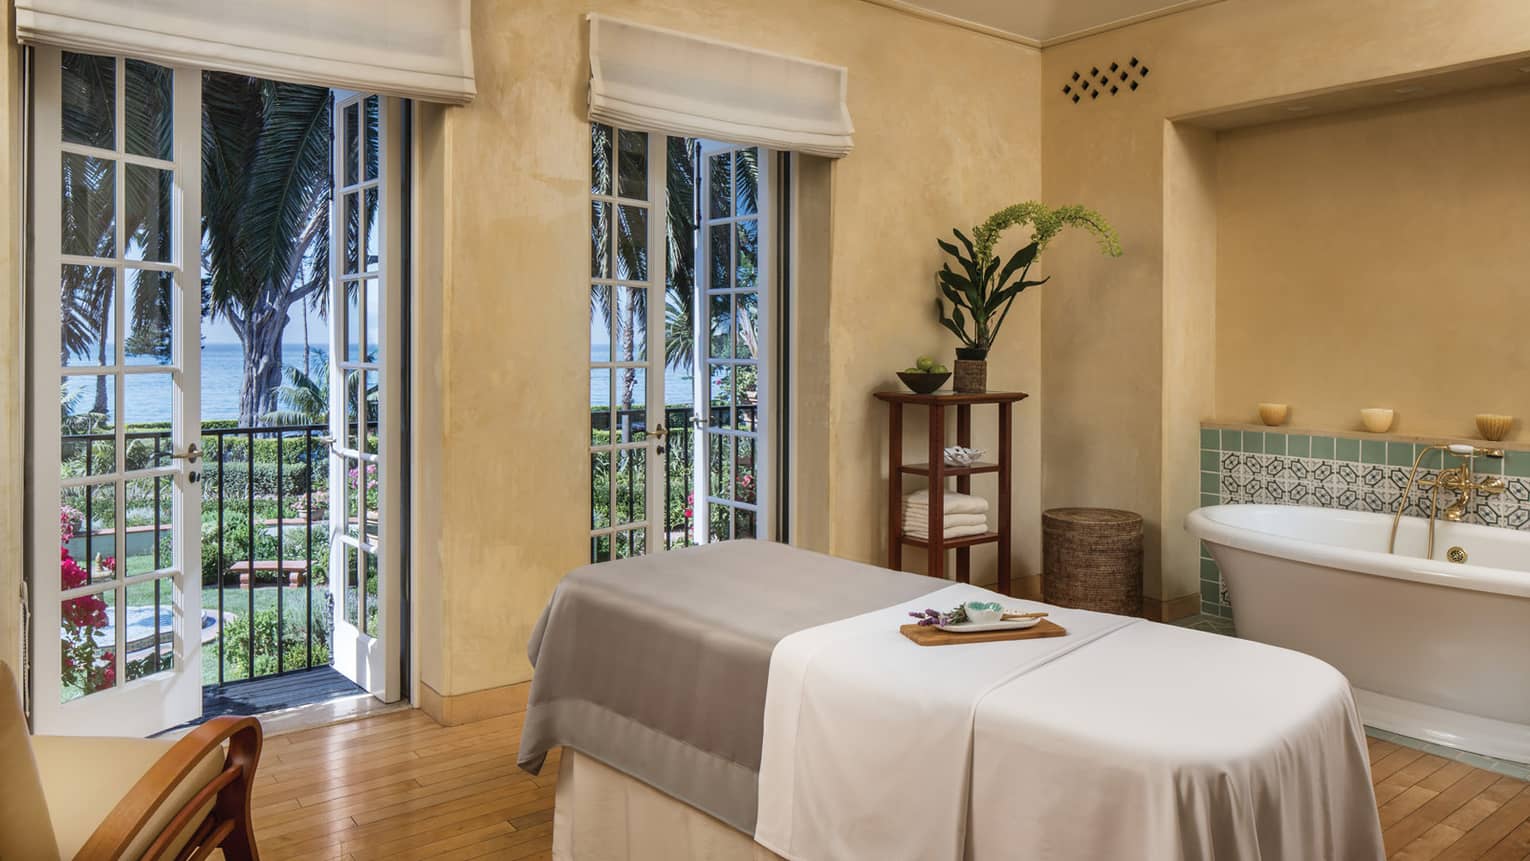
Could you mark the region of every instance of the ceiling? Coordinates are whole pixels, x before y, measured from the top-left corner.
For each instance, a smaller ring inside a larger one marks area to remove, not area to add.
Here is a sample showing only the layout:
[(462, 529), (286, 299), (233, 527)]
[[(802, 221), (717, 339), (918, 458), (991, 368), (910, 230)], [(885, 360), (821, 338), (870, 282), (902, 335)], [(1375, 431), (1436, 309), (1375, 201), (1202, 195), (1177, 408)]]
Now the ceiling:
[(897, 5), (912, 6), (941, 16), (953, 18), (1016, 36), (1026, 41), (1044, 44), (1157, 15), (1205, 4), (1217, 0), (910, 0)]

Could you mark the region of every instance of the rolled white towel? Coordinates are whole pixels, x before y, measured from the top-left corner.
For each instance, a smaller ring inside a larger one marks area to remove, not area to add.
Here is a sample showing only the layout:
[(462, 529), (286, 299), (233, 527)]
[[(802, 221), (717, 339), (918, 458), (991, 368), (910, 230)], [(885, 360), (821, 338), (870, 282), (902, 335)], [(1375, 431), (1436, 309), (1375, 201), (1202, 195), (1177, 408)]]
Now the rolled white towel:
[[(948, 530), (957, 527), (981, 526), (987, 528), (987, 516), (982, 514), (956, 514), (946, 513), (943, 519), (943, 529)], [(905, 530), (910, 530), (916, 527), (927, 531), (928, 525), (928, 513), (916, 517), (906, 513), (904, 519)]]
[[(950, 539), (979, 535), (988, 531), (986, 523), (964, 526), (946, 527), (943, 532), (944, 539)], [(924, 539), (928, 536), (927, 524), (922, 524), (918, 526), (905, 526), (905, 533), (915, 538)]]
[[(943, 495), (943, 510), (948, 514), (983, 514), (989, 510), (988, 500), (982, 497), (946, 491)], [(929, 490), (920, 490), (908, 495), (905, 499), (905, 511), (912, 509), (927, 511), (929, 507)]]

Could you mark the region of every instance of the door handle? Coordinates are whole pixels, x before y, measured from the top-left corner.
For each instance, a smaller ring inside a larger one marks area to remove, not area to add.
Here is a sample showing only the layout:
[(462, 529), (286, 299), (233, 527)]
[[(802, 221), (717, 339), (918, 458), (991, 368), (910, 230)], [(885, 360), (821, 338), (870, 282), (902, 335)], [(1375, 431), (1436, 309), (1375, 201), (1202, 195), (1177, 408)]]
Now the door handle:
[(170, 457), (177, 460), (184, 460), (189, 464), (195, 464), (201, 459), (201, 451), (197, 443), (191, 442), (183, 452), (171, 452)]
[(668, 436), (668, 431), (662, 423), (660, 423), (655, 426), (650, 435), (658, 439), (662, 442)]

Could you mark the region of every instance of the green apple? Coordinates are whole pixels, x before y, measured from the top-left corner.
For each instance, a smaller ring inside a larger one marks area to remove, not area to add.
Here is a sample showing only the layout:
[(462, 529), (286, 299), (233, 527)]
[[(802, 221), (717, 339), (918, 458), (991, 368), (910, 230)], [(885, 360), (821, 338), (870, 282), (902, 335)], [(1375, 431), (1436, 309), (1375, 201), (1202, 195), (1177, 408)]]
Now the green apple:
[(924, 371), (918, 367), (910, 367), (905, 369), (904, 373), (914, 374), (923, 373)]
[(931, 368), (935, 365), (935, 360), (928, 356), (920, 356), (916, 361), (917, 368), (922, 372), (929, 372)]
[(928, 369), (928, 373), (942, 374), (950, 372), (949, 371), (946, 365), (940, 364), (935, 364), (934, 366)]

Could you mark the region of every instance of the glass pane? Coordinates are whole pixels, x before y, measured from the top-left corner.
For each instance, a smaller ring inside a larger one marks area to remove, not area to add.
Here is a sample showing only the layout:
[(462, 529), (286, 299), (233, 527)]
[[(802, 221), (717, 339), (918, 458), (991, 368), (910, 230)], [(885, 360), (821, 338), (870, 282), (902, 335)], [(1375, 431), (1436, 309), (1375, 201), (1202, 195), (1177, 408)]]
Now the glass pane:
[(709, 541), (714, 542), (730, 540), (731, 536), (732, 514), (733, 509), (727, 506), (714, 504), (709, 509)]
[(591, 457), (591, 528), (596, 529), (608, 527), (610, 523), (610, 483), (611, 454), (609, 450), (592, 452)]
[(757, 431), (758, 377), (758, 368), (752, 365), (742, 365), (735, 368), (735, 425), (739, 430)]
[[(379, 397), (379, 371), (363, 371), (360, 396), (364, 407), (360, 437), (362, 451), (376, 454), (379, 450), (380, 409)], [(375, 505), (370, 510), (377, 511)]]
[(113, 315), (115, 300), (115, 270), (107, 267), (67, 265), (61, 265), (61, 293), (60, 302), (62, 362), (65, 366), (102, 366), (115, 364), (115, 325)]
[(616, 424), (613, 442), (620, 443), (637, 442), (646, 439), (646, 370), (641, 368), (621, 368), (615, 370)]
[(92, 583), (108, 582), (115, 577), (117, 566), (115, 484), (105, 483), (62, 488), (61, 494), (60, 524), (62, 545), (61, 589), (72, 589)]
[(61, 477), (105, 474), (116, 470), (114, 426), (116, 422), (114, 374), (94, 376), (65, 376), (61, 383)]
[(643, 521), (646, 517), (646, 506), (647, 448), (618, 450), (615, 477), (617, 482), (616, 495), (615, 521), (618, 525)]
[(734, 476), (735, 497), (738, 501), (752, 504), (757, 501), (757, 492), (754, 450), (755, 442), (751, 437), (735, 437)]
[(756, 517), (754, 512), (741, 509), (735, 511), (735, 538), (757, 538)]
[(593, 285), (591, 289), (590, 302), (590, 324), (591, 362), (607, 362), (612, 360), (611, 342), (612, 308), (611, 304), (613, 288), (609, 285)]
[(618, 157), (619, 177), (619, 196), (634, 199), (647, 200), (648, 139), (646, 133), (619, 131), (619, 153)]
[(360, 597), (358, 587), (358, 549), (348, 544), (343, 544), (343, 559), (344, 573), (342, 583), (342, 600), (344, 616), (347, 623), (354, 625), (358, 624), (359, 616), (358, 612)]
[(116, 163), (112, 161), (66, 152), (61, 154), (62, 176), (61, 221), (61, 249), (64, 254), (106, 258), (114, 257), (116, 253), (115, 232), (115, 199)]
[(380, 119), (380, 97), (373, 95), (364, 99), (364, 138), (365, 142), (364, 161), (364, 176), (367, 181), (378, 178), (379, 159)]
[(610, 240), (611, 236), (611, 204), (597, 201), (592, 203), (591, 242), (591, 273), (594, 278), (612, 278), (612, 270)]
[(606, 445), (610, 443), (611, 413), (612, 370), (608, 368), (590, 369), (591, 445)]
[(170, 578), (158, 578), (148, 582), (138, 583), (126, 590), (125, 643), (125, 665), (127, 680), (131, 681), (171, 668), (173, 663), (174, 621), (172, 600), (174, 584)]
[(355, 185), (359, 180), (358, 160), (359, 156), (359, 104), (353, 103), (346, 106), (344, 110), (344, 181), (344, 185)]
[(617, 279), (642, 281), (648, 278), (647, 230), (648, 212), (645, 207), (622, 205), (619, 209), (618, 236)]
[(708, 434), (709, 496), (724, 499), (733, 499), (732, 481), (733, 473), (733, 445), (731, 437), (719, 434)]
[(598, 195), (609, 195), (611, 191), (612, 149), (612, 127), (592, 122), (591, 127), (592, 158), (591, 165), (591, 193)]
[(730, 275), (731, 264), (730, 249), (731, 224), (714, 224), (710, 229), (709, 290), (725, 290), (731, 286)]
[(347, 527), (347, 534), (359, 539), (365, 539), (367, 524), (364, 519), (366, 512), (366, 498), (364, 464), (356, 459), (347, 458), (345, 481), (347, 501), (346, 513)]
[(375, 637), (377, 631), (379, 575), (377, 557), (369, 553), (363, 553), (365, 569), (365, 590), (363, 595), (364, 607), (363, 617), (365, 621), (362, 632)]
[(127, 365), (168, 365), (172, 359), (173, 275), (169, 272), (129, 269), (126, 273), (126, 307), (124, 360)]
[(730, 168), (730, 155), (725, 153), (710, 157), (709, 164), (710, 199), (709, 214), (711, 218), (727, 218), (730, 214), (729, 200), (731, 195)]
[(61, 603), (61, 701), (67, 702), (83, 696), (111, 688), (116, 685), (115, 646), (115, 632), (112, 626), (114, 591), (107, 591), (65, 600)]
[(107, 149), (115, 149), (115, 58), (63, 52), (61, 86), (62, 139), (66, 142), (81, 144)]
[(340, 447), (346, 449), (355, 449), (359, 447), (356, 431), (358, 419), (361, 411), (361, 372), (356, 370), (345, 371), (343, 386), (343, 401), (345, 405), (345, 418), (342, 424), (339, 442)]
[(754, 215), (757, 211), (758, 173), (759, 149), (749, 149), (740, 151), (736, 154), (735, 167), (735, 214), (741, 216)]
[(362, 287), (359, 281), (343, 281), (346, 296), (345, 321), (346, 341), (343, 357), (346, 361), (358, 362), (366, 360), (362, 351), (362, 339), (361, 328), (363, 319), (361, 305)]
[(758, 294), (754, 292), (737, 294), (735, 301), (736, 311), (735, 352), (736, 358), (749, 359), (755, 358), (757, 354), (758, 334)]
[(712, 358), (731, 358), (733, 354), (733, 319), (734, 315), (731, 294), (711, 294), (708, 300), (709, 312), (710, 346), (708, 355)]
[(173, 541), (172, 494), (173, 479), (162, 476), (129, 480), (125, 484), (124, 523), (125, 531), (123, 552), (119, 558), (126, 576), (133, 577), (170, 566)]
[(754, 289), (757, 284), (757, 262), (758, 228), (756, 220), (735, 223), (737, 243), (736, 272), (735, 286), (740, 289)]
[(378, 271), (381, 250), (380, 229), (378, 218), (379, 210), (379, 193), (376, 186), (363, 191), (364, 210), (363, 215), (365, 228), (364, 235), (365, 243), (362, 253), (363, 266), (367, 272)]
[(713, 363), (710, 367), (710, 391), (709, 400), (711, 407), (708, 418), (708, 425), (712, 427), (726, 426), (731, 424), (730, 406), (733, 390), (731, 366)]
[(365, 296), (365, 327), (363, 347), (364, 353), (358, 357), (364, 362), (378, 362), (380, 338), (380, 320), (382, 309), (382, 302), (380, 296), (380, 283), (378, 279), (373, 278), (363, 281)]
[(124, 469), (140, 469), (168, 464), (169, 439), (165, 438), (172, 420), (174, 390), (173, 377), (171, 373), (130, 374), (124, 377), (123, 403), (120, 411), (125, 430), (131, 434), (124, 453), (123, 463)]
[(126, 59), (125, 64), (125, 148), (128, 153), (169, 161), (173, 159), (173, 74), (171, 69), (134, 59)]
[(342, 274), (353, 274), (359, 271), (361, 217), (359, 193), (352, 192), (342, 196), (342, 216), (345, 227), (345, 241)]
[(645, 530), (637, 529), (618, 533), (616, 544), (616, 558), (630, 558), (644, 555), (646, 539)]
[(638, 361), (647, 361), (647, 299), (648, 291), (644, 288), (622, 286), (617, 289), (616, 348), (617, 361), (629, 362)]
[(611, 559), (611, 537), (608, 535), (592, 536), (591, 543), (591, 563), (607, 561)]

